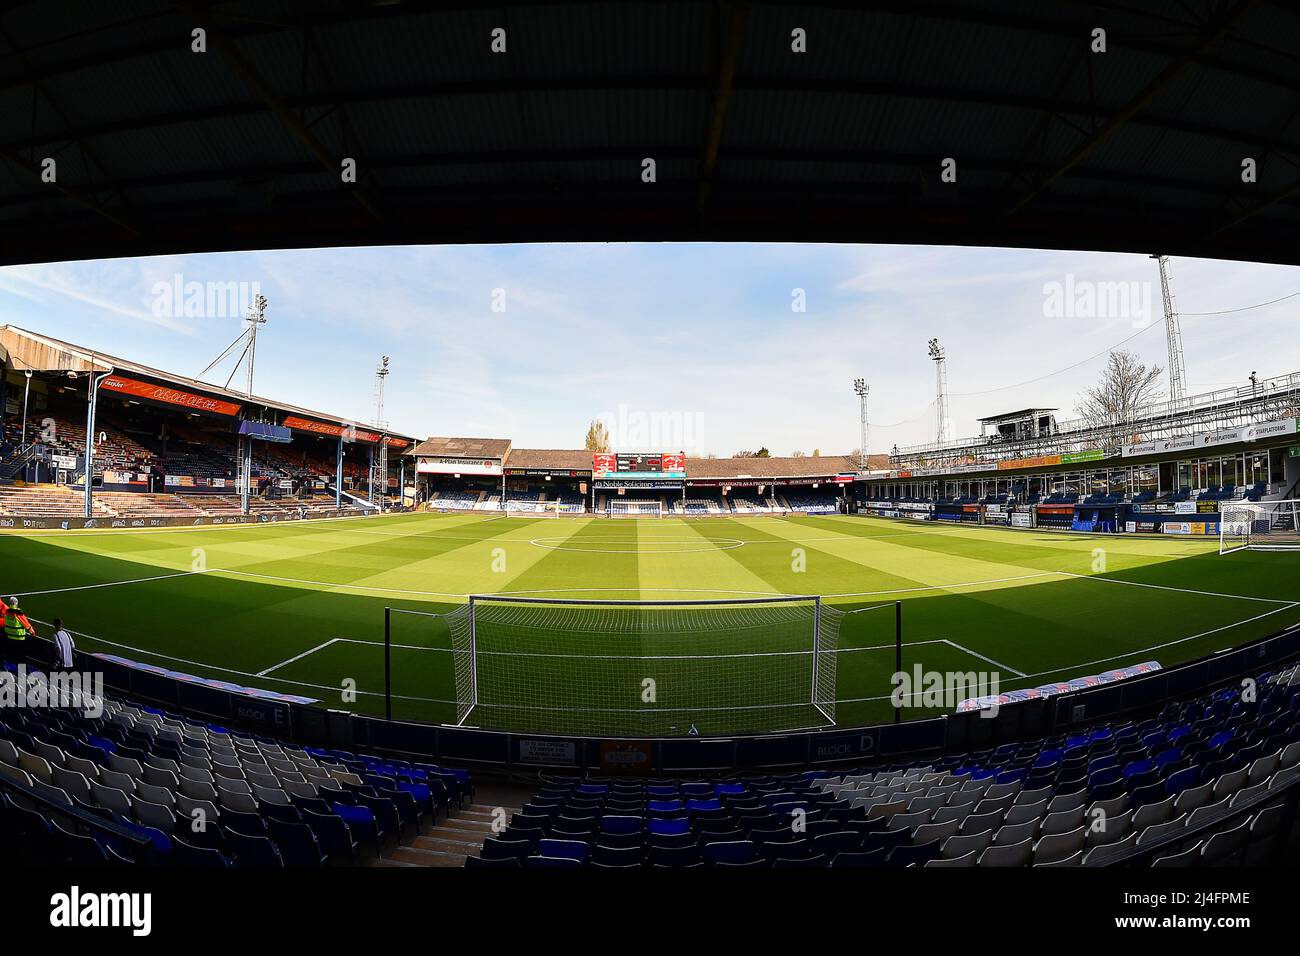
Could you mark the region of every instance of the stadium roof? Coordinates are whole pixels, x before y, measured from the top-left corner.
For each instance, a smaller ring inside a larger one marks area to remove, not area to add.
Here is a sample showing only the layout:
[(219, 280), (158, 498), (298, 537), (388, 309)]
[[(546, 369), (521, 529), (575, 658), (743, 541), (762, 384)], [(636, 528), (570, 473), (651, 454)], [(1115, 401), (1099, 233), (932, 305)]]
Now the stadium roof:
[[(0, 325), (0, 351), (9, 346), (4, 361), (12, 368), (46, 372), (97, 372), (112, 371), (121, 375), (139, 375), (170, 386), (179, 386), (205, 396), (223, 398), (245, 405), (249, 404), (272, 411), (310, 417), (329, 424), (345, 426), (365, 425), (354, 420), (308, 409), (258, 396), (253, 396), (196, 379), (171, 373), (11, 325)], [(390, 437), (414, 441), (412, 437), (389, 431)]]
[[(686, 479), (729, 478), (766, 478), (827, 477), (857, 471), (857, 460), (853, 456), (837, 455), (831, 456), (712, 458), (686, 458)], [(887, 463), (887, 456), (872, 456), (873, 460), (880, 459)]]
[[(1129, 3), (1017, 0), (878, 0), (872, 3), (506, 3), (217, 0), (56, 0), (8, 7), (0, 28), (0, 264), (218, 250), (425, 242), (696, 240), (866, 241), (1118, 250), (1300, 263), (1300, 10), (1279, 0)], [(956, 183), (941, 181), (940, 161), (956, 160)], [(1095, 28), (1106, 29), (1106, 52), (1090, 51)], [(194, 28), (206, 29), (206, 52), (191, 51)], [(494, 28), (505, 29), (506, 52), (492, 52)], [(792, 51), (793, 29), (805, 30), (806, 53)], [(1257, 163), (1257, 182), (1241, 181), (1246, 158)], [(356, 161), (357, 182), (342, 182), (343, 162)], [(655, 182), (641, 179), (646, 158), (655, 160)]]
[(509, 469), (549, 469), (591, 471), (593, 466), (593, 452), (589, 450), (537, 449), (527, 449), (511, 448), (506, 464)]
[(992, 423), (1023, 418), (1028, 416), (1057, 411), (1057, 408), (1027, 408), (1018, 411), (1002, 413), (997, 415), (976, 419), (981, 423)]
[(504, 459), (510, 451), (512, 442), (508, 439), (447, 437), (430, 437), (405, 453), (414, 456), (477, 459)]

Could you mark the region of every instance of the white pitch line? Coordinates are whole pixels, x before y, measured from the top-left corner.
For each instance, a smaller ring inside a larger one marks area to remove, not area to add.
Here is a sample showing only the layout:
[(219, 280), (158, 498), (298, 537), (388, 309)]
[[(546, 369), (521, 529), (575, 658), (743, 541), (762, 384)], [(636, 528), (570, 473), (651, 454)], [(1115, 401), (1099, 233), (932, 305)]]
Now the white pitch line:
[(1008, 671), (1022, 678), (1028, 676), (1023, 672), (975, 651), (949, 639), (941, 639), (941, 642), (946, 644), (969, 655), (984, 661), (1002, 670)]
[(1070, 572), (1060, 571), (1055, 573), (1075, 578), (1099, 581), (1107, 583), (1163, 590), (1212, 597), (1234, 599), (1293, 606), (1297, 602), (1245, 595), (1207, 591), (1119, 579), (1094, 575), (1081, 574)]
[(1270, 616), (1300, 607), (1300, 602), (1294, 602), (1255, 616), (1164, 643), (1134, 650), (1091, 661), (1021, 676), (1032, 679), (1069, 670), (1075, 670), (1134, 656), (1147, 654), (1151, 652), (1213, 635), (1234, 628), (1246, 625)]
[[(83, 632), (68, 629), (73, 635), (103, 645), (133, 652), (144, 656), (157, 658), (244, 678), (256, 678), (257, 674), (207, 662), (193, 660), (110, 640)], [(268, 674), (265, 679), (298, 687), (305, 687), (336, 694), (340, 691), (340, 687), (277, 677)], [(443, 704), (457, 704), (455, 700), (417, 697), (409, 695), (392, 694), (394, 699)], [(358, 689), (354, 692), (359, 696), (376, 697), (384, 697), (383, 691), (367, 691)], [(32, 617), (35, 623), (51, 626), (49, 622)]]
[(978, 581), (915, 587), (895, 588), (873, 591), (834, 593), (820, 595), (824, 598), (859, 597), (940, 590), (945, 590), (1025, 580), (1057, 575), (1064, 572), (1046, 571), (994, 579), (987, 579)]
[(255, 676), (262, 677), (274, 671), (304, 658), (341, 640), (338, 638), (334, 638), (281, 662), (261, 671), (257, 672)]
[[(535, 594), (637, 593), (728, 594), (758, 596), (783, 596), (785, 592), (711, 588), (581, 587), (558, 587), (553, 588), (524, 589), (493, 592), (496, 596), (508, 597)], [(236, 569), (212, 568), (209, 573), (226, 574), (320, 587), (332, 590), (348, 590), (439, 597), (468, 598), (468, 593), (371, 586), (286, 577)], [(1066, 572), (1046, 571), (1024, 575), (936, 585), (854, 592), (825, 593), (822, 598), (852, 598), (972, 587), (1059, 575)]]
[(225, 574), (319, 587), (331, 590), (350, 590), (380, 593), (403, 594), (426, 596), (466, 598), (470, 595), (453, 592), (429, 591), (421, 590), (360, 585), (343, 582), (339, 583), (318, 581), (272, 575), (263, 573), (231, 569), (210, 569), (210, 573)]
[(144, 583), (206, 573), (206, 569), (171, 573), (135, 579), (108, 582), (86, 585), (26, 592), (13, 592), (14, 596), (23, 597), (57, 594), (135, 584)]

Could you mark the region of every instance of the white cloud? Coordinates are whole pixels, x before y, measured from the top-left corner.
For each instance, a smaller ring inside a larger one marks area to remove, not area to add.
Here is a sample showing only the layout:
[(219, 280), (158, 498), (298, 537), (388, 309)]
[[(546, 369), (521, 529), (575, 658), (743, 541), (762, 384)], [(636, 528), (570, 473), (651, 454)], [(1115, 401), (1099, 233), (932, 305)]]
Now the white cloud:
[[(1104, 357), (1070, 371), (1059, 371), (1134, 334), (1128, 318), (1060, 319), (1044, 315), (1044, 284), (1071, 276), (1087, 282), (1131, 281), (1151, 284), (1160, 319), (1156, 263), (1142, 255), (993, 249), (846, 245), (540, 244), (536, 245), (336, 249), (172, 257), (0, 270), (9, 321), (191, 375), (224, 347), (238, 330), (234, 323), (196, 323), (188, 338), (156, 335), (157, 327), (133, 321), (109, 337), (102, 325), (103, 314), (151, 321), (141, 304), (158, 276), (259, 282), (270, 301), (269, 323), (258, 343), (258, 392), (365, 421), (371, 414), (374, 367), (383, 353), (393, 357), (386, 412), (394, 427), (420, 435), (468, 433), (512, 438), (520, 447), (576, 447), (593, 415), (616, 408), (697, 415), (708, 450), (721, 454), (765, 445), (774, 451), (846, 451), (858, 443), (857, 403), (850, 384), (859, 374), (869, 379), (873, 451), (933, 438), (934, 369), (924, 344), (935, 335), (947, 346), (952, 429), (962, 435), (977, 431), (976, 418), (1020, 406), (1056, 406), (1069, 418), (1078, 392), (1093, 379)], [(1213, 386), (1244, 380), (1253, 368), (1266, 375), (1300, 368), (1300, 345), (1293, 334), (1300, 299), (1227, 318), (1188, 316), (1182, 320), (1189, 382)], [(1172, 262), (1177, 308), (1193, 312), (1250, 305), (1300, 289), (1300, 269), (1202, 260)], [(1158, 324), (1127, 346), (1163, 366), (1164, 337)], [(791, 312), (793, 288), (805, 289), (808, 312)], [(492, 312), (492, 289), (506, 290), (506, 312)], [(1049, 376), (1016, 389), (1006, 385)]]

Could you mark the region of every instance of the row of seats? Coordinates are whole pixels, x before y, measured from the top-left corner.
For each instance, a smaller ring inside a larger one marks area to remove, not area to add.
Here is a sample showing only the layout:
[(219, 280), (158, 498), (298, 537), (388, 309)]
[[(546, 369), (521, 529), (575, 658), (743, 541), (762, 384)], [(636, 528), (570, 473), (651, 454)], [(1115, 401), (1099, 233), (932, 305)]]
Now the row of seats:
[(1257, 700), (1245, 700), (1236, 687), (1169, 705), (1156, 717), (912, 764), (833, 774), (822, 772), (687, 782), (660, 780), (631, 781), (561, 778), (550, 781), (467, 866), (481, 867), (908, 866), (1099, 866), (1156, 845), (1155, 866), (1254, 864), (1269, 861), (1281, 841), (1300, 851), (1300, 828), (1287, 819), (1282, 802), (1300, 781), (1300, 667), (1257, 676)]
[[(34, 851), (61, 853), (70, 861), (160, 863), (214, 866), (312, 866), (356, 863), (360, 847), (370, 847), (376, 855), (464, 804), (474, 790), (467, 772), (337, 751), (295, 747), (265, 738), (245, 735), (108, 697), (97, 719), (75, 709), (31, 709), (0, 713), (0, 776), (68, 811), (61, 822), (48, 806), (24, 798), (24, 790), (6, 788), (0, 830)], [(144, 838), (148, 849), (143, 855), (112, 836), (116, 829)]]

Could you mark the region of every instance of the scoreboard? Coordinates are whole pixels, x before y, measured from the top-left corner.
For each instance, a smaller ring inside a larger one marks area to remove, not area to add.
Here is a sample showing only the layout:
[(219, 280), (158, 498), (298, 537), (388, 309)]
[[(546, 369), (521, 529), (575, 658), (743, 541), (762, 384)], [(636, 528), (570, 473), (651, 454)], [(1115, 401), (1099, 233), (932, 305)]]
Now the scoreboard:
[(593, 453), (593, 478), (644, 479), (668, 479), (685, 478), (685, 453)]

